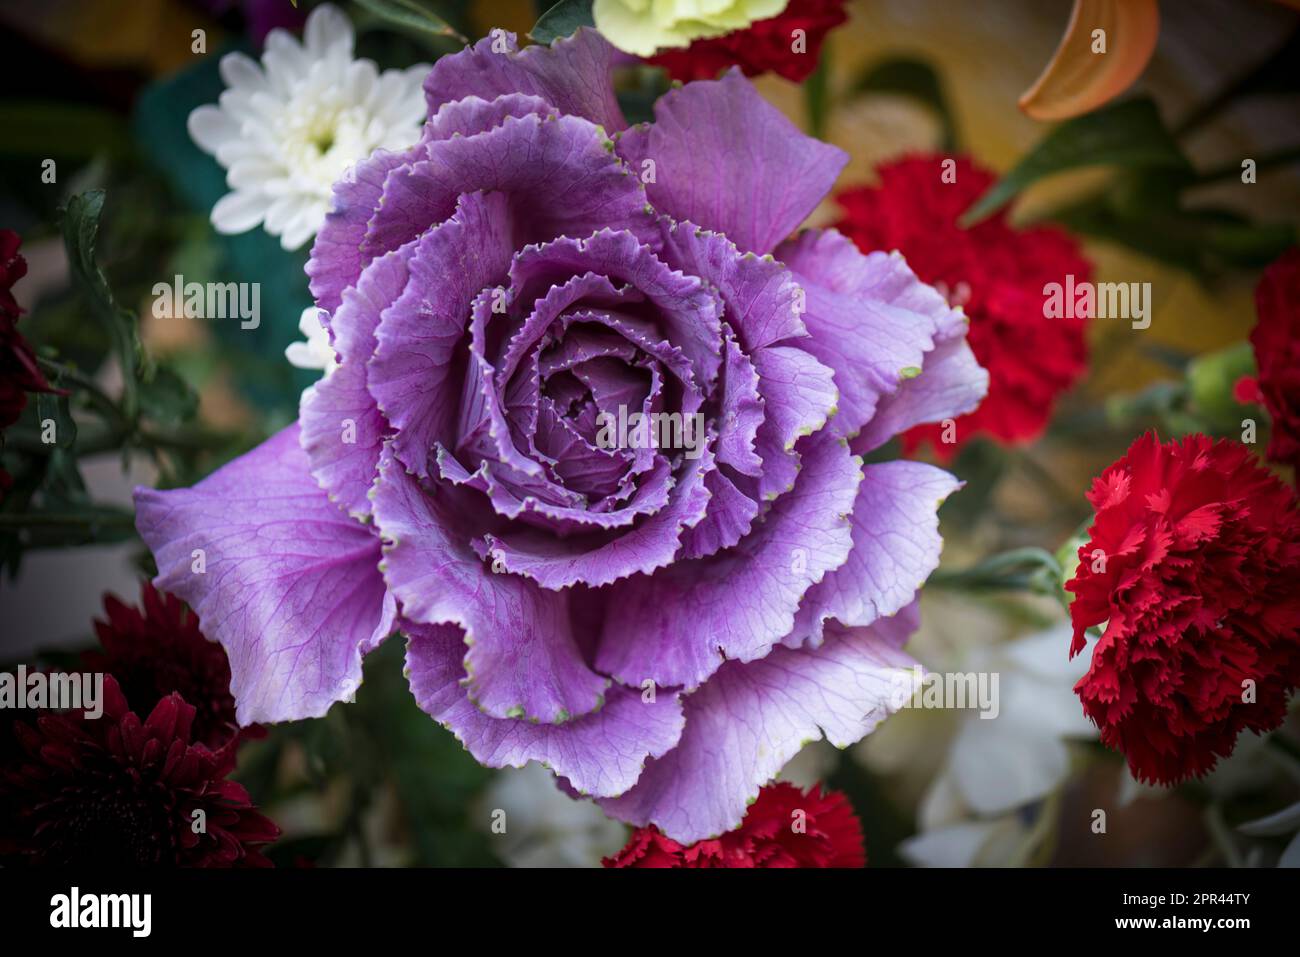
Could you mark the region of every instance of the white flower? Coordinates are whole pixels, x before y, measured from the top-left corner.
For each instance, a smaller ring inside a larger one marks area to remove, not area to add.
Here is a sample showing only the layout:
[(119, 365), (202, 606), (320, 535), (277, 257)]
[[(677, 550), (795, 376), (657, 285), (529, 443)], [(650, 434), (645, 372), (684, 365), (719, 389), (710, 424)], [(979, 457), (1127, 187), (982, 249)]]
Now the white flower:
[(285, 354), (289, 362), (297, 368), (322, 370), (328, 376), (338, 364), (336, 354), (330, 343), (328, 334), (320, 320), (318, 307), (309, 307), (302, 312), (298, 326), (306, 341), (294, 341), (286, 347)]
[(672, 2), (657, 0), (595, 0), (592, 13), (596, 29), (616, 47), (639, 56), (648, 56), (662, 48), (686, 47), (696, 39), (718, 36), (749, 27), (754, 22), (775, 17), (784, 11), (790, 0), (676, 0)]
[(284, 249), (297, 249), (316, 234), (328, 211), (332, 187), (350, 167), (378, 148), (398, 150), (415, 142), (427, 109), (420, 84), (431, 68), (426, 64), (379, 73), (374, 61), (353, 59), (354, 32), (345, 14), (328, 4), (316, 8), (307, 19), (302, 43), (280, 28), (269, 32), (261, 65), (242, 53), (224, 55), (219, 68), (226, 87), (217, 106), (203, 105), (190, 114), (187, 127), (193, 140), (227, 169), (229, 192), (212, 207), (211, 222), (222, 233), (241, 233), (263, 223), (268, 233), (280, 236)]

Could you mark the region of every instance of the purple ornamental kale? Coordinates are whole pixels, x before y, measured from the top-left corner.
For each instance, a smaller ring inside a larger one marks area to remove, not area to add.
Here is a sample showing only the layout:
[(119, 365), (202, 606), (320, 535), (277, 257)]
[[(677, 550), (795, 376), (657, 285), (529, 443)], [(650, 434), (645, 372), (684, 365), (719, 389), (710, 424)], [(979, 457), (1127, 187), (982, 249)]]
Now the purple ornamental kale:
[[(942, 470), (908, 460), (865, 465), (859, 457), (910, 426), (970, 412), (988, 385), (965, 341), (965, 321), (895, 253), (862, 255), (836, 231), (793, 232), (826, 194), (846, 160), (842, 151), (801, 134), (738, 73), (672, 90), (657, 102), (654, 123), (628, 128), (611, 90), (612, 47), (586, 28), (552, 46), (494, 52), (491, 39), (437, 63), (425, 83), (431, 117), (418, 144), (402, 154), (376, 152), (335, 187), (334, 208), (315, 243), (307, 273), (341, 365), (304, 395), (299, 422), (189, 490), (136, 492), (139, 529), (159, 561), (158, 587), (184, 596), (228, 653), (240, 721), (271, 722), (318, 716), (357, 691), (364, 656), (396, 629), (407, 637), (407, 669), (414, 698), (482, 763), (496, 767), (543, 761), (575, 792), (595, 798), (610, 815), (689, 843), (736, 827), (759, 790), (808, 740), (855, 743), (889, 712), (892, 673), (913, 663), (900, 649), (916, 622), (915, 593), (939, 559), (936, 507), (959, 484)], [(704, 442), (691, 449), (603, 440), (601, 423), (630, 410), (702, 421)]]

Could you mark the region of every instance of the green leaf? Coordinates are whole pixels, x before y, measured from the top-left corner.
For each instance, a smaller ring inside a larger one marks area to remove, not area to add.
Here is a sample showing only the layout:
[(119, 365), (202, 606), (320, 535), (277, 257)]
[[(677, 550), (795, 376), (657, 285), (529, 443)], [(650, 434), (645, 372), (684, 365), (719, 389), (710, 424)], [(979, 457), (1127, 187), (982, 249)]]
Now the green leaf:
[(396, 26), (419, 35), (451, 38), (466, 43), (466, 38), (452, 27), (448, 23), (417, 0), (355, 0), (358, 5), (383, 20)]
[[(1082, 521), (1075, 531), (1055, 552), (1054, 556), (1061, 570), (1061, 576), (1062, 586), (1073, 579), (1080, 563), (1079, 550), (1089, 538), (1089, 531), (1095, 519), (1094, 515), (1090, 514), (1087, 518)], [(1066, 591), (1068, 611), (1069, 602), (1073, 600)]]
[(1239, 429), (1243, 417), (1251, 415), (1250, 409), (1236, 402), (1233, 394), (1234, 384), (1244, 376), (1256, 374), (1256, 363), (1251, 343), (1243, 341), (1227, 348), (1195, 358), (1188, 365), (1186, 375), (1192, 409), (1207, 420), (1218, 435)]
[(1040, 547), (1024, 547), (989, 556), (975, 565), (960, 571), (938, 570), (931, 574), (926, 584), (938, 587), (971, 591), (1000, 590), (1028, 590), (1037, 594), (1055, 595), (1060, 592), (1062, 583), (1062, 569), (1055, 556)]
[(594, 27), (593, 6), (592, 0), (560, 0), (541, 16), (530, 32), (531, 39), (540, 44), (549, 45), (557, 39), (569, 36), (582, 26)]
[(88, 303), (97, 321), (110, 331), (123, 373), (122, 411), (128, 421), (133, 421), (138, 411), (138, 382), (152, 377), (153, 367), (141, 344), (136, 314), (117, 305), (108, 283), (95, 258), (95, 248), (105, 197), (104, 190), (91, 190), (72, 197), (63, 209), (62, 230), (70, 267), (76, 286)]
[(1032, 183), (1050, 175), (1072, 169), (1106, 165), (1148, 170), (1154, 169), (1190, 179), (1192, 168), (1161, 120), (1155, 104), (1148, 98), (1127, 100), (1058, 125), (962, 217), (962, 225), (969, 226), (987, 217)]
[(1137, 393), (1110, 395), (1105, 402), (1105, 415), (1112, 428), (1132, 434), (1154, 426), (1166, 437), (1180, 437), (1195, 433), (1213, 433), (1213, 427), (1201, 417), (1190, 412), (1187, 386), (1185, 382), (1162, 381), (1152, 383)]
[(421, 866), (489, 866), (497, 863), (492, 852), (491, 838), (471, 821), (479, 797), (492, 778), (492, 772), (477, 763), (455, 737), (416, 705), (403, 674), (405, 644), (394, 636), (366, 658), (365, 677), (349, 716), (359, 741), (392, 788), (403, 810), (416, 863)]
[(23, 529), (27, 534), (27, 544), (33, 548), (73, 546), (94, 542), (105, 543), (128, 540), (135, 537), (134, 514), (131, 510), (107, 505), (84, 504), (57, 511), (50, 509), (32, 509), (20, 514), (0, 513), (0, 531)]
[(1295, 242), (1295, 228), (1289, 223), (1252, 223), (1233, 211), (1206, 209), (1191, 210), (1153, 206), (1147, 208), (1129, 207), (1115, 196), (1099, 196), (1055, 212), (1046, 217), (1075, 232), (1123, 245), (1142, 254), (1192, 272), (1201, 277), (1218, 273), (1229, 267), (1258, 268), (1267, 265)]
[(143, 384), (140, 391), (140, 407), (143, 414), (156, 422), (166, 425), (175, 425), (192, 420), (198, 412), (199, 400), (197, 393), (171, 368), (159, 367), (151, 380)]
[(905, 57), (898, 57), (882, 60), (868, 66), (851, 87), (851, 94), (887, 93), (905, 96), (934, 111), (940, 121), (942, 130), (941, 148), (945, 153), (958, 149), (959, 138), (954, 118), (948, 103), (942, 80), (930, 64), (922, 60)]

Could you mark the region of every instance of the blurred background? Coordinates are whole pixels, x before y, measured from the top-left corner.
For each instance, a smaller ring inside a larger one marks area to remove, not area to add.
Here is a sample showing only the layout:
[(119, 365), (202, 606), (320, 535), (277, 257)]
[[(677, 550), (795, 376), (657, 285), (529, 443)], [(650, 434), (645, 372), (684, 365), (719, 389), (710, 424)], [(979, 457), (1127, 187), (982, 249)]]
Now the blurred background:
[[(300, 29), (312, 2), (281, 0), (0, 0), (6, 82), (0, 113), (0, 225), (20, 233), (29, 272), (14, 288), (27, 340), (114, 396), (123, 382), (107, 326), (91, 318), (60, 224), (59, 208), (79, 192), (107, 191), (93, 253), (119, 306), (138, 314), (144, 347), (169, 373), (142, 401), (158, 410), (154, 435), (129, 447), (87, 441), (57, 452), (26, 473), (13, 444), (4, 452), (17, 489), (0, 504), (0, 661), (31, 660), (89, 646), (106, 591), (134, 602), (151, 565), (129, 522), (133, 485), (187, 485), (294, 419), (301, 391), (320, 374), (285, 361), (310, 298), (302, 270), (309, 246), (290, 253), (262, 230), (222, 236), (209, 223), (210, 208), (226, 190), (224, 170), (189, 139), (186, 116), (221, 93), (218, 59), (234, 49), (257, 56), (268, 28)], [(1187, 217), (1168, 227), (1174, 239), (1204, 225), (1196, 210), (1229, 211), (1240, 230), (1196, 236), (1214, 255), (1190, 255), (1142, 210), (1103, 229), (1073, 220), (1100, 282), (1151, 282), (1152, 327), (1135, 336), (1126, 323), (1093, 323), (1088, 376), (1060, 399), (1045, 436), (1012, 449), (974, 440), (950, 466), (968, 485), (943, 508), (944, 569), (964, 569), (997, 552), (1031, 545), (1055, 553), (1091, 514), (1083, 492), (1143, 428), (1230, 434), (1243, 413), (1222, 383), (1239, 368), (1221, 357), (1251, 331), (1258, 270), (1292, 242), (1300, 219), (1300, 46), (1297, 11), (1263, 0), (1166, 1), (1155, 55), (1129, 95), (1147, 95), (1199, 175), (1178, 196)], [(782, 775), (800, 785), (821, 781), (846, 791), (863, 820), (871, 865), (1173, 865), (1277, 862), (1285, 839), (1244, 835), (1235, 826), (1298, 797), (1300, 764), (1246, 734), (1233, 757), (1205, 781), (1170, 791), (1136, 785), (1119, 757), (1099, 747), (1071, 689), (1085, 663), (1066, 661), (1069, 626), (1052, 594), (934, 584), (922, 600), (922, 627), (907, 648), (931, 670), (1000, 672), (1002, 714), (985, 722), (973, 712), (905, 710), (844, 754), (822, 743), (808, 747)], [(559, 792), (542, 768), (495, 772), (481, 768), (404, 693), (399, 647), (392, 641), (370, 658), (357, 707), (283, 728), (244, 746), (238, 776), (286, 835), (268, 854), (280, 864), (591, 866), (623, 844), (627, 830)], [(830, 33), (817, 74), (803, 85), (764, 75), (757, 88), (797, 123), (851, 154), (838, 187), (873, 183), (876, 165), (908, 153), (955, 147), (999, 173), (1014, 167), (1051, 129), (1019, 112), (1016, 102), (1050, 60), (1070, 17), (1070, 0), (853, 0), (847, 23)], [(260, 327), (155, 319), (150, 289), (180, 273), (188, 280), (261, 283)], [(402, 29), (375, 2), (340, 3), (357, 29), (357, 53), (389, 69), (406, 67), (460, 48), (455, 40)], [(1124, 172), (1105, 167), (1064, 172), (1028, 186), (1013, 209), (1017, 224), (1052, 219), (1083, 197), (1115, 197)], [(456, 1), (426, 4), (471, 41), (500, 26), (524, 36), (540, 16), (537, 3)], [(19, 517), (28, 503), (59, 503), (61, 520), (33, 527)], [(1247, 186), (1237, 175), (1243, 158), (1281, 156)], [(1093, 840), (1084, 822), (1096, 808), (1109, 808), (1108, 840)], [(507, 810), (509, 833), (491, 833), (492, 810)], [(821, 226), (841, 215), (829, 201), (813, 218)], [(205, 52), (193, 52), (194, 30), (204, 30)]]

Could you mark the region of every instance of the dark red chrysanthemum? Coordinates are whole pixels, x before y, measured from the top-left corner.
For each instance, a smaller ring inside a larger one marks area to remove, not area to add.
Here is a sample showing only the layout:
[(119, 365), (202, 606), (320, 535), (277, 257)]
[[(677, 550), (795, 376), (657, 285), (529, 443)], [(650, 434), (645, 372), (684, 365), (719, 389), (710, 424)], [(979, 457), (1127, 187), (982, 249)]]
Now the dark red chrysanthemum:
[[(879, 185), (850, 189), (836, 195), (845, 215), (836, 225), (864, 251), (899, 249), (916, 275), (945, 294), (952, 305), (962, 307), (970, 319), (969, 343), (976, 358), (990, 373), (988, 396), (976, 410), (956, 420), (955, 441), (943, 442), (943, 424), (921, 425), (904, 434), (904, 449), (911, 451), (927, 438), (945, 460), (974, 435), (983, 433), (1007, 445), (1037, 439), (1048, 423), (1056, 397), (1074, 384), (1086, 370), (1085, 320), (1080, 318), (1044, 318), (1045, 286), (1073, 276), (1076, 284), (1091, 280), (1092, 267), (1073, 238), (1059, 228), (1044, 226), (1014, 230), (1002, 211), (966, 229), (957, 220), (993, 183), (996, 175), (965, 158), (915, 154), (878, 167)], [(943, 160), (955, 159), (955, 182), (943, 182)]]
[(1267, 455), (1271, 460), (1300, 468), (1300, 246), (1290, 250), (1268, 267), (1255, 291), (1257, 323), (1250, 336), (1258, 367), (1257, 396), (1268, 411), (1271, 421), (1271, 432)]
[(18, 252), (21, 241), (17, 233), (7, 229), (0, 229), (0, 428), (5, 428), (14, 423), (26, 407), (26, 392), (54, 392), (37, 365), (35, 354), (17, 328), (17, 323), (23, 311), (18, 305), (12, 293), (13, 285), (27, 273), (26, 260)]
[(193, 725), (193, 740), (216, 749), (238, 733), (234, 701), (229, 688), (231, 675), (227, 655), (220, 645), (203, 636), (197, 616), (177, 597), (156, 591), (148, 582), (142, 587), (142, 610), (129, 606), (112, 596), (105, 596), (106, 621), (94, 622), (103, 649), (87, 653), (83, 659), (87, 669), (113, 674), (132, 709), (144, 714), (169, 694), (177, 693), (196, 710)]
[(1100, 727), (1102, 742), (1124, 754), (1136, 778), (1168, 784), (1205, 773), (1232, 750), (1242, 729), (1265, 733), (1283, 722), (1288, 695), (1300, 684), (1300, 521), (1295, 492), (1262, 467), (1245, 445), (1195, 435), (1165, 444), (1148, 432), (1095, 480), (1087, 496), (1097, 512), (1086, 543), (1079, 549), (1079, 571), (1065, 587), (1076, 595), (1070, 609), (1074, 627), (1071, 656), (1084, 649), (1086, 628), (1107, 623), (1093, 650), (1090, 669), (1075, 687), (1087, 715)]
[(647, 61), (664, 67), (672, 79), (684, 82), (715, 78), (724, 69), (737, 65), (748, 77), (772, 72), (794, 82), (803, 82), (819, 63), (821, 47), (829, 31), (845, 22), (844, 0), (791, 0), (786, 9), (777, 16), (751, 24), (748, 28), (717, 37), (696, 40), (687, 48), (662, 51)]
[(16, 721), (14, 730), (22, 755), (0, 775), (0, 804), (14, 813), (7, 850), (24, 863), (47, 866), (91, 865), (104, 868), (147, 866), (228, 867), (268, 866), (259, 847), (277, 838), (280, 830), (253, 807), (248, 794), (241, 785), (225, 779), (235, 764), (235, 741), (215, 751), (191, 740), (194, 710), (175, 694), (162, 699), (144, 722), (130, 709), (115, 680), (104, 677), (102, 716), (92, 719), (81, 712), (46, 715), (32, 724)]
[(763, 788), (754, 804), (749, 808), (740, 827), (715, 839), (699, 841), (687, 847), (665, 836), (654, 826), (638, 828), (624, 849), (602, 863), (607, 867), (630, 868), (856, 868), (865, 866), (866, 860), (861, 826), (846, 797), (838, 791), (824, 792), (816, 785), (805, 794), (791, 784), (779, 782)]

